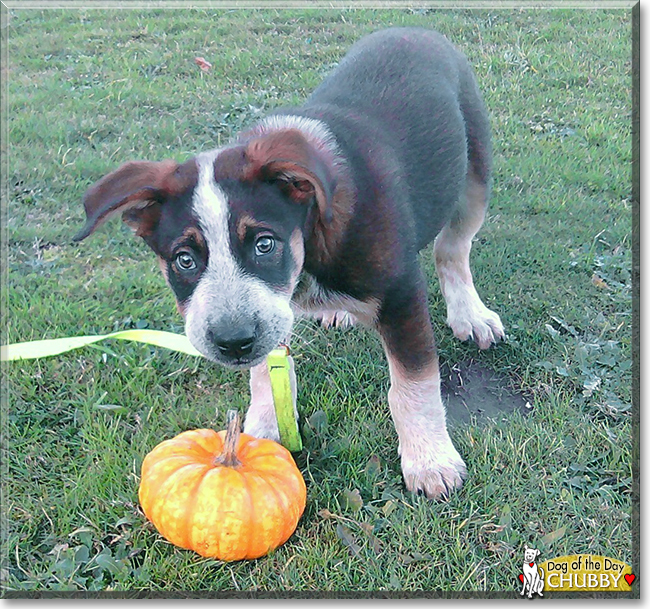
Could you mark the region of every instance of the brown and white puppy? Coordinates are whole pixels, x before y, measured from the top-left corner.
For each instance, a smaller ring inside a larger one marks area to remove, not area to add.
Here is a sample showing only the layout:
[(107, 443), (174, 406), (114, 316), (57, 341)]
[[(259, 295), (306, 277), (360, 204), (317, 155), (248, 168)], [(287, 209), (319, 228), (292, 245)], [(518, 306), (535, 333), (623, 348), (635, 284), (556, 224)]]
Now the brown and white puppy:
[(355, 321), (378, 330), (388, 360), (391, 382), (388, 400), (399, 439), (402, 468), (407, 488), (433, 498), (445, 495), (462, 484), (466, 466), (448, 436), (425, 280), (418, 263), (418, 251), (434, 240), (435, 261), (453, 333), (463, 341), (472, 335), (482, 349), (504, 336), (499, 317), (484, 306), (474, 288), (469, 265), (470, 247), (486, 213), (491, 165), (489, 122), (472, 72), (465, 58), (442, 35), (424, 29), (398, 28), (379, 31), (360, 40), (300, 108), (277, 110), (225, 147), (199, 154), (180, 165), (172, 160), (128, 162), (93, 185), (84, 196), (87, 223), (75, 238), (80, 241), (117, 211), (159, 257), (161, 269), (176, 296), (190, 342), (210, 360), (235, 368), (251, 368), (251, 404), (243, 429), (249, 434), (279, 439), (264, 357), (280, 343), (289, 340), (295, 315), (314, 315), (333, 323)]

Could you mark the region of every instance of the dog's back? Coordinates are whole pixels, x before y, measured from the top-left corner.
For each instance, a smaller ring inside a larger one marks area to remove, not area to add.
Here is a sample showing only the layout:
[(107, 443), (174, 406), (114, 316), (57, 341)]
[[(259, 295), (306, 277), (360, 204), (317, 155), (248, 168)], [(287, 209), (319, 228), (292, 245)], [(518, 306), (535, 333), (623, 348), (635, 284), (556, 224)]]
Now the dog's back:
[[(347, 156), (376, 170), (371, 182), (380, 189), (385, 181), (400, 189), (389, 196), (398, 206), (403, 201), (407, 217), (401, 219), (413, 226), (417, 250), (429, 243), (447, 222), (462, 195), (469, 169), (486, 184), (489, 179), (491, 156), (489, 123), (472, 71), (465, 57), (440, 33), (419, 28), (392, 28), (371, 34), (354, 45), (336, 69), (313, 93), (300, 110), (306, 116), (319, 119), (325, 118)], [(376, 198), (368, 197), (367, 203), (372, 205)], [(399, 175), (398, 185), (393, 179)]]

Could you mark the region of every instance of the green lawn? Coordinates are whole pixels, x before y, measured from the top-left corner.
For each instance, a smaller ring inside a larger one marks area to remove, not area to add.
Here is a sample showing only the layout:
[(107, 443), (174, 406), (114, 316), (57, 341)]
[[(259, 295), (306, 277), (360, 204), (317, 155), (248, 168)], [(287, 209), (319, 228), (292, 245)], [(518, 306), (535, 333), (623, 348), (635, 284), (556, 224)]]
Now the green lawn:
[[(532, 410), (452, 425), (451, 435), (468, 465), (469, 479), (447, 502), (430, 502), (405, 492), (387, 402), (388, 372), (378, 338), (367, 330), (323, 331), (310, 322), (299, 323), (293, 345), (298, 371), (305, 450), (296, 457), (308, 487), (307, 508), (292, 539), (268, 557), (226, 565), (171, 546), (147, 523), (136, 502), (140, 463), (157, 442), (193, 427), (224, 428), (227, 407), (245, 409), (248, 399), (247, 375), (224, 370), (203, 360), (133, 343), (108, 342), (50, 359), (3, 364), (2, 439), (2, 592), (70, 590), (169, 591), (486, 591), (514, 595), (525, 543), (542, 549), (541, 560), (568, 554), (603, 554), (639, 566), (634, 543), (632, 387), (631, 10), (14, 10), (7, 12), (3, 140), (2, 343), (107, 332), (136, 326), (182, 332), (182, 321), (150, 251), (116, 220), (79, 245), (70, 240), (83, 221), (81, 198), (88, 185), (122, 162), (135, 159), (187, 159), (197, 151), (219, 145), (274, 106), (300, 103), (361, 35), (390, 25), (421, 25), (440, 30), (465, 51), (475, 68), (494, 125), (495, 175), (490, 213), (472, 252), (477, 288), (487, 305), (501, 314), (509, 340), (486, 353), (454, 339), (448, 327), (430, 250), (422, 254), (442, 364), (476, 363), (493, 371), (503, 386), (529, 397)], [(214, 66), (205, 74), (193, 61), (202, 56)]]

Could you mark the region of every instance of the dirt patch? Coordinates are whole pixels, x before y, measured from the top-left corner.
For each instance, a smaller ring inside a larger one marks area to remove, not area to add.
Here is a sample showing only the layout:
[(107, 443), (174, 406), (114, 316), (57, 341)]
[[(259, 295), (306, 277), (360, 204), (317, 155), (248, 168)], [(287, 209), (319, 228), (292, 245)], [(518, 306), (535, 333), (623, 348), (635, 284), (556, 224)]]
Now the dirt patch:
[(448, 419), (452, 424), (479, 423), (488, 419), (499, 420), (517, 411), (525, 415), (529, 414), (532, 409), (532, 399), (516, 389), (511, 378), (500, 374), (471, 359), (454, 365), (441, 364), (441, 387), (443, 399), (446, 405)]

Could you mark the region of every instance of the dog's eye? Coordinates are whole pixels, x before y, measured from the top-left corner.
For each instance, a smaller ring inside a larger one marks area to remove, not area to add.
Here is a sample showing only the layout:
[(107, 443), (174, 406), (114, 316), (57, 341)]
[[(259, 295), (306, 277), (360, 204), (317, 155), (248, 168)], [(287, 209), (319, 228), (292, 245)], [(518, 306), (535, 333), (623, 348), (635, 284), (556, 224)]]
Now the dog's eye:
[(174, 260), (175, 265), (179, 271), (186, 272), (195, 270), (197, 266), (196, 262), (193, 256), (189, 252), (185, 251), (180, 251), (176, 256)]
[(270, 254), (275, 248), (275, 241), (272, 237), (268, 236), (263, 236), (258, 238), (255, 244), (255, 251), (256, 255), (261, 256)]

